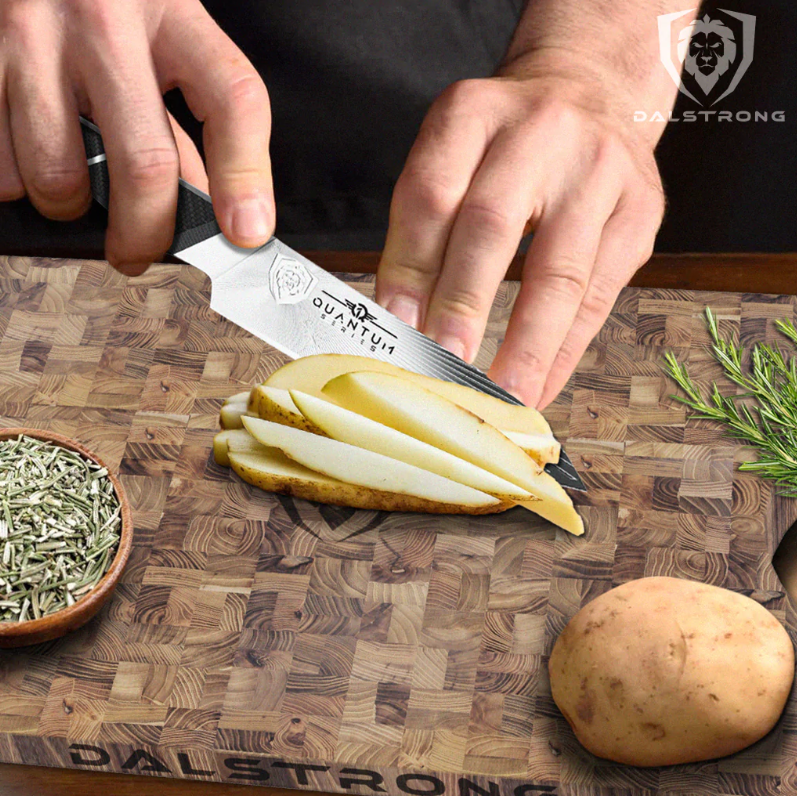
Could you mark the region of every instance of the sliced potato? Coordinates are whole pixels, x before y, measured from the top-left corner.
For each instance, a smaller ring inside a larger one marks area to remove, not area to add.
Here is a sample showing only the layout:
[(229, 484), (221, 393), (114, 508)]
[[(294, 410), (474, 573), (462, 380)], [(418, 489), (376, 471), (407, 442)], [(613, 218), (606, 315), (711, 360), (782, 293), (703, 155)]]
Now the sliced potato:
[(561, 445), (552, 435), (528, 434), (521, 432), (499, 429), (505, 436), (511, 440), (542, 466), (548, 463), (558, 463), (561, 452)]
[(215, 435), (213, 442), (214, 459), (219, 465), (229, 467), (230, 463), (229, 453), (250, 453), (262, 451), (266, 448), (256, 440), (244, 428), (224, 430)]
[[(257, 388), (253, 388), (250, 410), (262, 418), (318, 433), (321, 429), (315, 429), (303, 423), (302, 416), (290, 400), (289, 389), (295, 389), (320, 398), (326, 397), (321, 392), (328, 374), (330, 379), (345, 372), (356, 372), (363, 370), (392, 373), (409, 379), (471, 411), (500, 430), (542, 466), (550, 462), (559, 462), (560, 446), (553, 436), (545, 418), (533, 409), (514, 406), (466, 387), (419, 375), (390, 364), (365, 357), (329, 354), (307, 357), (288, 364), (270, 376), (261, 388), (267, 391), (254, 399)], [(316, 372), (309, 372), (297, 363), (311, 359)], [(298, 383), (290, 384), (290, 378), (298, 378)], [(506, 418), (509, 426), (500, 424)]]
[(295, 405), (288, 390), (271, 387), (264, 385), (258, 385), (252, 389), (248, 405), (250, 413), (263, 419), (322, 435), (327, 436), (322, 429), (305, 417)]
[(233, 469), (244, 481), (268, 491), (329, 504), (369, 510), (456, 514), (494, 513), (505, 509), (506, 505), (497, 501), (492, 505), (475, 508), (454, 504), (427, 500), (416, 496), (374, 489), (343, 482), (307, 468), (286, 456), (283, 452), (275, 448), (264, 448), (262, 453), (231, 453), (229, 457)]
[(584, 529), (583, 520), (576, 510), (571, 500), (565, 491), (554, 478), (543, 471), (539, 477), (532, 493), (535, 499), (531, 501), (519, 501), (518, 504), (539, 515), (561, 528), (576, 536), (583, 535)]
[(523, 506), (576, 535), (583, 534), (583, 522), (562, 487), (522, 450), (495, 428), (466, 410), (410, 381), (384, 373), (358, 372), (339, 376), (326, 385), (323, 392), (345, 408), (355, 409), (359, 413), (461, 458), (521, 487), (533, 496), (534, 501), (517, 501)]
[(541, 466), (493, 426), (449, 400), (431, 392), (415, 383), (390, 374), (373, 372), (347, 373), (334, 379), (325, 386), (323, 393), (342, 406), (487, 470), (527, 490), (526, 482), (533, 483), (541, 471)]
[(454, 505), (477, 512), (481, 509), (494, 509), (501, 501), (485, 493), (422, 469), (361, 448), (265, 420), (243, 417), (245, 428), (262, 444), (280, 449), (290, 458), (311, 469), (342, 481), (369, 489), (395, 492), (439, 503)]
[(235, 404), (246, 403), (249, 399), (250, 391), (244, 391), (230, 396), (224, 401), (224, 405), (231, 404)]
[(220, 425), (223, 430), (230, 430), (243, 428), (241, 417), (248, 412), (246, 403), (229, 403), (222, 406), (220, 412)]
[(544, 417), (534, 408), (514, 405), (465, 386), (414, 373), (382, 361), (360, 356), (337, 354), (323, 354), (301, 358), (288, 363), (273, 373), (264, 384), (286, 390), (295, 389), (322, 398), (322, 390), (325, 384), (340, 375), (360, 371), (387, 373), (407, 379), (461, 406), (500, 429), (532, 435), (551, 436), (551, 429)]
[(407, 463), (502, 499), (528, 501), (533, 499), (527, 491), (465, 460), (401, 432), (323, 399), (297, 391), (291, 391), (290, 395), (294, 403), (304, 416), (333, 439)]

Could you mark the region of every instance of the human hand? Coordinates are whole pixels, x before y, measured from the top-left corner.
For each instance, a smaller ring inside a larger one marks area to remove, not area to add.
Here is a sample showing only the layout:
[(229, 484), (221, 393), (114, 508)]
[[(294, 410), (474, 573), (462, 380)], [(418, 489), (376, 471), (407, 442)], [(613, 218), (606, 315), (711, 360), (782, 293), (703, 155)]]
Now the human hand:
[[(27, 196), (46, 217), (68, 221), (85, 213), (91, 201), (86, 157), (79, 124), (79, 114), (92, 117), (103, 133), (111, 184), (106, 256), (115, 267), (130, 275), (139, 274), (166, 252), (173, 237), (179, 175), (211, 194), (216, 215), (227, 239), (242, 247), (262, 245), (272, 234), (275, 215), (269, 155), (270, 110), (266, 89), (252, 65), (209, 16), (198, 0), (0, 0), (0, 189), (0, 202)], [(193, 114), (203, 123), (207, 170), (189, 137), (167, 113), (162, 98), (163, 92), (179, 86)]]
[(634, 271), (649, 258), (664, 209), (663, 191), (653, 153), (661, 129), (635, 129), (630, 102), (623, 102), (622, 87), (574, 59), (539, 55), (500, 77), (464, 81), (451, 86), (431, 107), (393, 193), (388, 235), (377, 277), (377, 301), (395, 314), (470, 362), (478, 351), (493, 299), (529, 222), (535, 233), (524, 262), (522, 282), (506, 335), (488, 375), (527, 404), (543, 408), (559, 393)]

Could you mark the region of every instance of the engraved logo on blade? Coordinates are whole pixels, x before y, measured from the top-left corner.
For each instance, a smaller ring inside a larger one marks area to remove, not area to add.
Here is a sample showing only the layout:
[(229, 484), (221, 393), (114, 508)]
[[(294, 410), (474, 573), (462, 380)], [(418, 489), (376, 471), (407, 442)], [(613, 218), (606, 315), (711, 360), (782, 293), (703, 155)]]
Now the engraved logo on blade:
[(315, 277), (311, 275), (305, 266), (297, 260), (278, 254), (271, 266), (269, 277), (269, 285), (272, 295), (278, 304), (295, 304), (305, 299), (312, 291), (317, 281)]

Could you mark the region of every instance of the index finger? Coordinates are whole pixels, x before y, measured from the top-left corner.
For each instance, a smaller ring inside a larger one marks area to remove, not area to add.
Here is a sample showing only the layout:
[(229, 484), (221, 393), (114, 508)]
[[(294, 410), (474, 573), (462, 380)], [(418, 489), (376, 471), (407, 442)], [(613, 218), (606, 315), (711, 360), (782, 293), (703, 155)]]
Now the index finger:
[(276, 222), (269, 150), (271, 118), (268, 94), (261, 78), (245, 56), (199, 5), (197, 10), (165, 17), (154, 48), (156, 60), (161, 78), (166, 87), (179, 86), (191, 111), (204, 125), (204, 141), (210, 192), (216, 215), (223, 233), (233, 244), (244, 247), (254, 247), (264, 244), (272, 234)]

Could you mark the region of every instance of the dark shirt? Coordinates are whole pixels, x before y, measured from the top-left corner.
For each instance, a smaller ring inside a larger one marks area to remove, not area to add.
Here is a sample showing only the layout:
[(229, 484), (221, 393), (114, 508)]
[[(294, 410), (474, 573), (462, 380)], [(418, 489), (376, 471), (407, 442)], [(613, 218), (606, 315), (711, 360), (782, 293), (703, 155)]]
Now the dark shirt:
[[(261, 72), (270, 93), (273, 117), (272, 154), (278, 210), (278, 233), (287, 242), (307, 248), (380, 248), (384, 239), (391, 192), (429, 104), (448, 85), (461, 78), (490, 76), (503, 58), (524, 5), (521, 0), (206, 0), (207, 9)], [(703, 10), (718, 6), (758, 16), (754, 60), (734, 93), (721, 102), (720, 111), (768, 111), (769, 122), (679, 121), (669, 125), (657, 153), (670, 207), (656, 245), (659, 251), (797, 251), (797, 4), (790, 0), (712, 0)], [(85, 254), (88, 244), (100, 251), (102, 212), (95, 209), (88, 221), (71, 225), (46, 223), (22, 202), (0, 210), (0, 251), (35, 253), (38, 241), (65, 241), (65, 252)], [(174, 91), (168, 99), (171, 109), (197, 141), (200, 132)], [(676, 119), (699, 107), (681, 95), (673, 114)], [(786, 111), (786, 122), (771, 121), (772, 111)]]
[(281, 0), (259, 1), (202, 0), (207, 9), (256, 66), (266, 83), (271, 98), (273, 125), (271, 146), (279, 231), (288, 243), (294, 234), (321, 248), (354, 245), (379, 248), (383, 239), (392, 189), (429, 105), (442, 90), (459, 79), (492, 75), (501, 62), (522, 13), (523, 0), (432, 2), (428, 0)]

